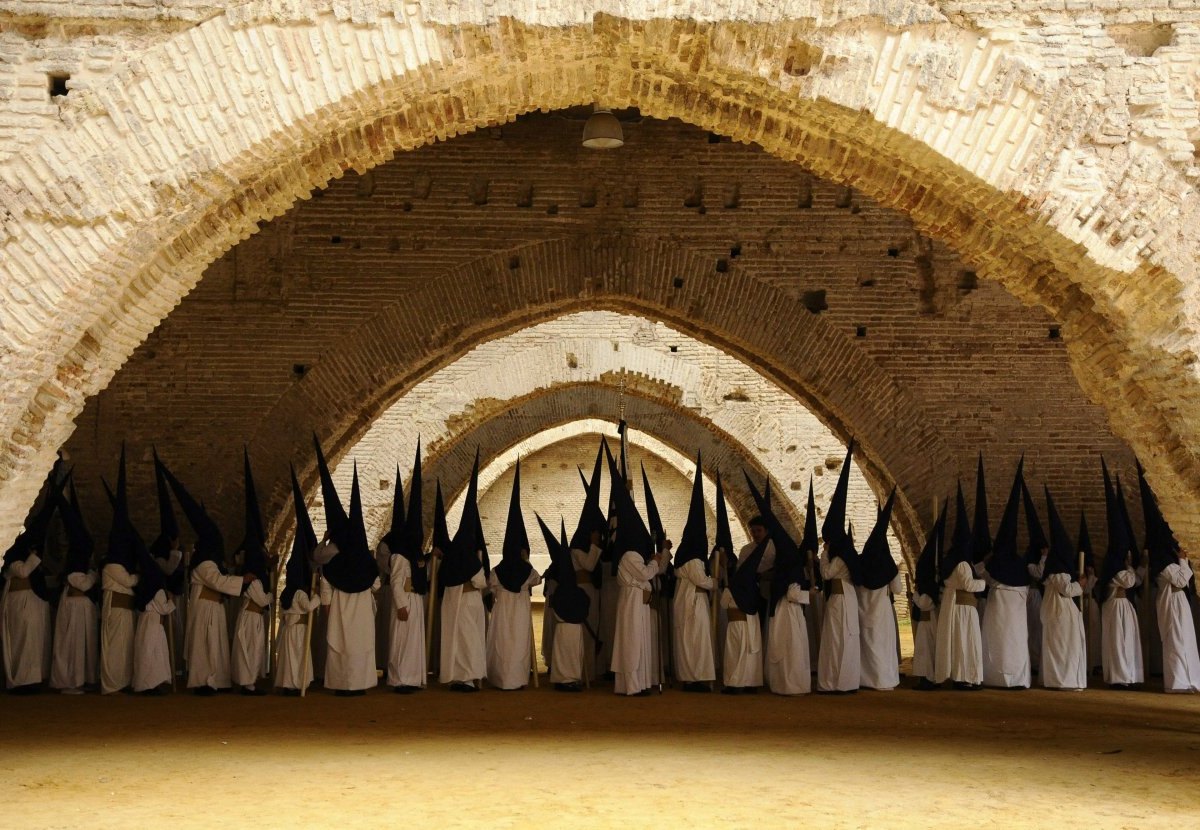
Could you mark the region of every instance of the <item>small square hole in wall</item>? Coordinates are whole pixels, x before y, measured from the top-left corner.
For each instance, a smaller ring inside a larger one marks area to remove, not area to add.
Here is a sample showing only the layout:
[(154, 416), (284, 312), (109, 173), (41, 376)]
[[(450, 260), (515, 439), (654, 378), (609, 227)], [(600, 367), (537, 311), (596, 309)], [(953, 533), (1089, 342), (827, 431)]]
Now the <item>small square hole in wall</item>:
[(1048, 338), (1052, 340), (1056, 340), (1061, 339), (1061, 332), (1059, 326), (1051, 326), (1048, 330)]
[(50, 98), (63, 97), (68, 96), (69, 90), (67, 84), (70, 78), (69, 73), (50, 73), (48, 76), (48, 89)]
[(865, 338), (867, 335), (867, 326), (857, 326), (855, 336), (858, 338)]
[(293, 375), (298, 379), (301, 378), (306, 374), (308, 368), (307, 364), (297, 363), (292, 366)]
[(671, 345), (670, 348), (670, 352), (673, 353), (677, 353), (678, 351), (678, 346), (676, 345)]
[(673, 285), (675, 289), (679, 289), (683, 287), (684, 283), (683, 279), (678, 277), (673, 279)]

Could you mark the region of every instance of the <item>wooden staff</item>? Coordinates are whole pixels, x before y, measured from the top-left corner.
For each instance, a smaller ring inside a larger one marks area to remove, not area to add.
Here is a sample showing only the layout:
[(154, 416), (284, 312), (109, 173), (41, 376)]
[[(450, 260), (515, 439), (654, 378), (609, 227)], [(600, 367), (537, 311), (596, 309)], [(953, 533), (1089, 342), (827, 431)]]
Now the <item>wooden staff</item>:
[(267, 671), (270, 678), (275, 675), (278, 659), (279, 641), (279, 620), (278, 616), (281, 611), (279, 607), (279, 597), (277, 593), (284, 565), (284, 558), (281, 556), (272, 576), (272, 584), (268, 595), (273, 599), (268, 611), (268, 625), (264, 635), (267, 641), (268, 665)]
[(429, 591), (428, 595), (429, 599), (427, 611), (426, 642), (426, 651), (427, 671), (432, 662), (431, 654), (433, 631), (433, 625), (437, 600), (437, 581), (440, 557), (434, 557), (432, 565)]
[[(533, 606), (531, 601), (530, 606), (531, 613), (530, 616), (531, 624), (529, 641), (530, 645), (531, 669), (533, 686), (535, 689), (539, 687), (539, 676), (537, 656), (534, 627), (534, 619)], [(549, 611), (548, 607), (544, 607), (544, 614)]]
[[(307, 676), (311, 655), (311, 646), (313, 622), (313, 616), (317, 606), (315, 604), (308, 612), (306, 621), (305, 644), (299, 681), (301, 685), (300, 696), (304, 698), (308, 685)], [(310, 593), (309, 595), (310, 601), (317, 595), (317, 572), (312, 573)]]
[(720, 574), (722, 555), (722, 548), (715, 549), (712, 569), (713, 587), (710, 599), (711, 629), (714, 657), (714, 662), (716, 657), (718, 633), (718, 620), (720, 585)]
[(177, 690), (177, 681), (176, 668), (177, 664), (176, 655), (176, 647), (174, 639), (174, 626), (173, 621), (174, 609), (166, 615), (169, 655), (171, 675), (171, 688), (173, 692)]

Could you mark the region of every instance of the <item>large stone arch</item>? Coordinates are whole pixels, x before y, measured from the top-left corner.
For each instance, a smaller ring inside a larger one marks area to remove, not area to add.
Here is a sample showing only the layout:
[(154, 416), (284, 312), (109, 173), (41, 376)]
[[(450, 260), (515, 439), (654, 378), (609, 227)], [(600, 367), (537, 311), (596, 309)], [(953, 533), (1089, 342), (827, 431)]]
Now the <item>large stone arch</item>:
[[(513, 117), (523, 111), (600, 101), (662, 117), (678, 117), (793, 160), (909, 214), (920, 229), (946, 242), (981, 273), (1060, 319), (1076, 373), (1087, 394), (1107, 408), (1115, 430), (1141, 454), (1171, 520), (1186, 542), (1200, 541), (1200, 518), (1189, 508), (1200, 491), (1200, 425), (1189, 280), (1194, 276), (1194, 199), (1182, 210), (1168, 207), (1185, 192), (1183, 181), (1155, 150), (1132, 155), (1118, 179), (1083, 198), (1049, 196), (1058, 168), (1033, 162), (1062, 150), (1059, 80), (1023, 68), (1014, 47), (982, 41), (926, 4), (913, 3), (899, 19), (865, 17), (853, 26), (779, 14), (739, 21), (731, 6), (705, 4), (629, 19), (571, 3), (570, 26), (534, 26), (516, 4), (495, 7), (514, 15), (466, 22), (449, 7), (432, 3), (393, 15), (369, 4), (352, 20), (318, 6), (295, 20), (275, 20), (267, 4), (212, 19), (154, 47), (63, 111), (62, 123), (25, 147), (0, 169), (5, 205), (2, 245), (6, 390), (0, 417), (6, 460), (0, 472), (1, 537), (11, 539), (45, 469), (87, 396), (96, 392), (217, 255), (345, 168), (366, 169), (400, 150)], [(946, 42), (972, 46), (943, 55), (962, 94), (920, 78), (925, 58)], [(1140, 202), (1121, 187), (1149, 165), (1158, 179), (1155, 198)], [(1014, 187), (1015, 176), (1029, 163), (1035, 169), (1023, 192)], [(900, 33), (897, 24), (916, 20), (923, 26)]]

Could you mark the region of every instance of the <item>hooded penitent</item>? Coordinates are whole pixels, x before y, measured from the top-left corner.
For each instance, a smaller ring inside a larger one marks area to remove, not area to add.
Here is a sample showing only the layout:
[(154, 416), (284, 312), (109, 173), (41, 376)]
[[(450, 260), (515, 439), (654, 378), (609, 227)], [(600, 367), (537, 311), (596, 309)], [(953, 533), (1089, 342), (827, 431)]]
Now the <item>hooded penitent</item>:
[(520, 459), (516, 463), (503, 543), (501, 561), (494, 569), (497, 579), (504, 588), (513, 593), (521, 592), (533, 568), (526, 557), (531, 549), (521, 509), (520, 488)]
[(985, 476), (982, 452), (978, 457), (976, 487), (973, 521), (972, 525), (973, 535), (973, 559), (974, 563), (982, 562), (993, 550), (990, 533)]
[(479, 552), (481, 548), (481, 538), (479, 537), (478, 488), (479, 455), (477, 451), (467, 492), (464, 499), (464, 506), (457, 530), (444, 556), (440, 574), (441, 583), (446, 588), (462, 585), (470, 581), (483, 567)]
[(819, 554), (819, 537), (816, 512), (813, 479), (811, 474), (806, 509), (804, 532), (800, 545), (801, 554), (807, 566), (811, 562), (809, 570), (813, 588), (822, 588), (822, 580), (819, 567), (817, 565), (817, 558)]
[(433, 528), (431, 542), (431, 548), (436, 549), (444, 555), (449, 553), (452, 544), (452, 540), (449, 534), (445, 506), (439, 479), (436, 483), (435, 492), (435, 501), (433, 521)]
[(850, 440), (846, 455), (832, 499), (821, 529), (823, 541), (827, 543), (830, 556), (841, 558), (845, 563), (853, 584), (859, 584), (859, 557), (854, 548), (852, 540), (846, 529), (846, 511), (850, 468), (855, 441)]
[[(180, 531), (171, 500), (169, 486), (156, 450), (152, 450), (153, 456), (160, 529), (159, 534), (149, 547), (151, 554), (157, 559), (167, 561), (175, 545), (179, 543)], [(180, 565), (167, 578), (167, 588), (170, 593), (177, 595), (182, 594), (185, 589), (185, 577), (184, 568)]]
[(650, 533), (655, 545), (656, 550), (661, 548), (666, 539), (665, 529), (653, 493), (652, 489), (647, 477), (644, 465), (640, 465), (646, 505), (646, 519)]
[(1115, 485), (1115, 501), (1122, 518), (1131, 547), (1134, 553), (1133, 558), (1133, 564), (1135, 568), (1142, 567), (1142, 554), (1143, 548), (1139, 546), (1133, 531), (1133, 527), (1121, 481), (1117, 475)]
[(571, 624), (582, 624), (586, 621), (590, 607), (590, 599), (585, 591), (576, 584), (575, 574), (566, 537), (565, 522), (561, 523), (559, 539), (555, 539), (554, 534), (538, 516), (538, 520), (551, 560), (550, 572), (557, 584), (549, 600), (552, 611), (564, 622)]
[(165, 465), (160, 463), (162, 474), (168, 483), (196, 536), (195, 550), (189, 564), (192, 569), (204, 561), (212, 561), (223, 574), (224, 572), (224, 547), (222, 534), (201, 503), (197, 502)]
[(1067, 531), (1055, 507), (1049, 489), (1044, 486), (1047, 513), (1050, 530), (1050, 546), (1043, 574), (1047, 577), (1053, 574), (1066, 573), (1074, 582), (1078, 577), (1078, 555)]
[[(916, 564), (915, 577), (917, 593), (927, 595), (936, 603), (940, 600), (941, 582), (938, 575), (940, 554), (943, 546), (946, 515), (946, 508), (944, 504), (927, 537)], [(922, 613), (914, 607), (915, 611)]]
[(285, 571), (285, 582), (281, 597), (281, 605), (284, 610), (290, 610), (296, 590), (307, 592), (312, 591), (312, 567), (311, 556), (317, 545), (317, 540), (305, 502), (294, 468), (291, 468), (291, 479), (293, 504), (296, 526), (295, 537)]
[(239, 547), (244, 553), (243, 572), (254, 575), (260, 582), (265, 591), (271, 591), (270, 570), (266, 559), (265, 536), (258, 499), (252, 473), (248, 453), (244, 448), (244, 500), (245, 504), (244, 521), (244, 537)]
[(1178, 561), (1179, 545), (1159, 507), (1155, 496), (1145, 477), (1143, 468), (1138, 461), (1137, 470), (1139, 487), (1144, 519), (1146, 546), (1150, 554), (1150, 574), (1155, 577), (1166, 567)]
[(324, 456), (314, 436), (328, 534), (339, 552), (323, 566), (322, 575), (333, 587), (345, 593), (360, 593), (370, 589), (379, 575), (378, 566), (369, 548), (364, 525), (356, 462), (353, 469), (350, 514), (345, 513)]
[(1031, 579), (1025, 560), (1017, 551), (1018, 515), (1024, 486), (1022, 458), (1019, 462), (1000, 523), (998, 527), (991, 557), (986, 564), (987, 573), (1000, 584), (1015, 587), (1029, 586)]
[(409, 561), (414, 592), (423, 595), (428, 592), (429, 582), (425, 567), (424, 550), (425, 539), (422, 497), (423, 487), (421, 468), (421, 442), (418, 438), (413, 470), (410, 485), (409, 499), (402, 538), (398, 542), (400, 550)]
[(888, 527), (893, 508), (895, 492), (894, 487), (877, 518), (875, 525), (863, 546), (860, 560), (861, 586), (871, 590), (886, 588), (899, 573), (898, 567), (892, 557), (887, 538)]
[[(605, 519), (600, 504), (601, 467), (606, 455), (611, 456), (607, 451), (607, 445), (603, 440), (598, 448), (591, 478), (586, 483), (586, 493), (578, 524), (570, 542), (570, 549), (588, 551), (591, 545), (590, 538), (593, 530), (604, 531)], [(615, 486), (616, 479), (614, 477), (609, 487)]]
[(63, 578), (72, 573), (86, 573), (92, 569), (92, 557), (94, 550), (94, 543), (81, 513), (73, 476), (68, 483), (70, 499), (59, 495), (59, 506), (60, 516), (64, 524), (68, 543), (68, 550), (63, 570)]
[(701, 458), (699, 452), (696, 459), (695, 476), (693, 483), (686, 522), (679, 543), (674, 552), (674, 566), (679, 568), (693, 559), (706, 560), (708, 552), (707, 528), (705, 506), (703, 498), (703, 488)]
[(736, 553), (733, 549), (731, 530), (721, 477), (718, 472), (716, 480), (715, 508), (716, 512), (716, 528), (714, 540), (714, 549), (721, 549), (724, 553), (724, 560), (727, 564)]
[(956, 489), (956, 504), (955, 519), (956, 523), (949, 548), (943, 552), (941, 559), (941, 572), (940, 577), (944, 581), (948, 578), (960, 562), (973, 563), (972, 546), (973, 542), (963, 493), (960, 482)]

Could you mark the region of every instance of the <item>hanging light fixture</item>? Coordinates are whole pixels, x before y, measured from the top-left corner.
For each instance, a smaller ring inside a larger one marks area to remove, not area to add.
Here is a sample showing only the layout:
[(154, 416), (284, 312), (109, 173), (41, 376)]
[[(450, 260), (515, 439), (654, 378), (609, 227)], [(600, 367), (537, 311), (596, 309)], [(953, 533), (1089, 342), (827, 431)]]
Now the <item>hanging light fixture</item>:
[(621, 147), (624, 143), (623, 132), (620, 122), (609, 110), (597, 107), (586, 123), (583, 132), (583, 146), (592, 149), (612, 149)]

